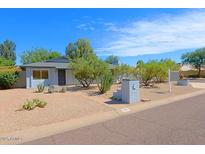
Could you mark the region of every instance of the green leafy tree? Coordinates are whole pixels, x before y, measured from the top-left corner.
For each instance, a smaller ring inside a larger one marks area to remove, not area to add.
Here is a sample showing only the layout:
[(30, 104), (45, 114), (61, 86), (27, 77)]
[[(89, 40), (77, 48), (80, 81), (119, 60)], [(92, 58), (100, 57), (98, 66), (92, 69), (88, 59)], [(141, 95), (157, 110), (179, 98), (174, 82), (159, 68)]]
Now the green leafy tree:
[(84, 57), (88, 57), (93, 54), (94, 54), (93, 50), (90, 44), (89, 40), (85, 39), (79, 39), (74, 43), (69, 43), (67, 47), (66, 46), (66, 50), (65, 52), (68, 57), (72, 60), (78, 58)]
[(146, 63), (141, 60), (137, 62), (136, 68), (135, 68), (134, 72), (135, 76), (141, 80), (141, 84), (144, 86), (147, 86), (154, 85), (154, 83), (159, 82), (163, 82), (167, 80), (168, 76), (168, 70), (177, 70), (179, 69), (179, 65), (177, 63), (170, 59), (163, 59), (159, 61), (157, 60), (151, 60)]
[(5, 40), (4, 42), (0, 44), (0, 56), (3, 57), (8, 60), (12, 60), (13, 62), (14, 63), (15, 63), (16, 57), (16, 44), (13, 42), (9, 40)]
[(3, 57), (0, 57), (0, 66), (12, 66), (16, 64), (10, 59), (7, 59)]
[(156, 63), (153, 61), (151, 61), (147, 63), (142, 62), (138, 62), (136, 67), (135, 69), (135, 73), (140, 79), (142, 85), (144, 86), (148, 86), (152, 85), (153, 81), (153, 79), (156, 75)]
[(119, 57), (118, 56), (110, 55), (112, 56), (108, 56), (105, 61), (106, 62), (110, 64), (117, 65), (119, 65)]
[(59, 52), (45, 49), (43, 48), (35, 48), (35, 49), (24, 51), (21, 57), (21, 63), (26, 64), (37, 62), (38, 62), (54, 58), (60, 57), (62, 55)]
[(205, 48), (200, 48), (202, 49), (198, 49), (193, 52), (189, 53), (183, 54), (181, 58), (182, 58), (182, 63), (185, 64), (189, 64), (196, 68), (198, 71), (198, 77), (202, 76), (201, 75), (201, 69), (203, 65), (204, 67), (205, 63)]
[(96, 69), (95, 65), (96, 63), (97, 57), (93, 55), (93, 56), (88, 57), (84, 57), (76, 58), (75, 61), (72, 62), (71, 65), (73, 69), (73, 74), (75, 77), (79, 82), (82, 86), (88, 88), (93, 81), (94, 80), (95, 80), (97, 74), (95, 69)]
[(133, 68), (130, 66), (126, 64), (122, 64), (117, 66), (113, 69), (113, 73), (115, 77), (116, 79), (117, 77), (117, 80), (121, 83), (123, 78), (130, 78), (133, 74)]
[(160, 61), (156, 61), (157, 66), (156, 71), (156, 82), (163, 82), (167, 80), (168, 78), (168, 70), (170, 69), (172, 71), (178, 71), (180, 66), (174, 61), (170, 59), (161, 59)]

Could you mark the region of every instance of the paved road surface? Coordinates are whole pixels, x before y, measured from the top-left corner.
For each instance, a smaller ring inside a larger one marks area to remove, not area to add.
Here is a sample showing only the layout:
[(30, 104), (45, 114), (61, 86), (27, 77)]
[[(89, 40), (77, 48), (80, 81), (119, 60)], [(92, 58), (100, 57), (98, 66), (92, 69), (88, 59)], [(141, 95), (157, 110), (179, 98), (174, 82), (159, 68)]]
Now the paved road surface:
[(205, 94), (197, 97), (193, 97), (185, 100), (159, 107), (140, 112), (117, 118), (116, 119), (93, 125), (73, 130), (63, 133), (40, 139), (26, 143), (24, 144), (205, 144)]

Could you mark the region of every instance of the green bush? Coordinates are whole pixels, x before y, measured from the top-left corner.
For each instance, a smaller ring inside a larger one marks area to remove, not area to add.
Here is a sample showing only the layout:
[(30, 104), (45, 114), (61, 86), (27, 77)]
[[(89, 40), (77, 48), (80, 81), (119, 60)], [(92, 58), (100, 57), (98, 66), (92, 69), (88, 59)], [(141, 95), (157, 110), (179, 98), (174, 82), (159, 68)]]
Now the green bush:
[(155, 77), (156, 69), (155, 71), (156, 67), (151, 63), (145, 63), (140, 61), (140, 62), (137, 63), (137, 68), (136, 66), (135, 72), (136, 76), (139, 76), (141, 84), (143, 85), (141, 86), (150, 86), (153, 82), (153, 78)]
[(22, 70), (18, 68), (13, 66), (3, 66), (5, 67), (0, 67), (0, 89), (7, 89), (12, 88), (18, 79), (19, 77), (19, 72)]
[(19, 78), (19, 74), (18, 73), (4, 72), (5, 73), (0, 73), (0, 88), (5, 89), (7, 89), (12, 88), (18, 79)]
[(47, 102), (37, 99), (33, 99), (33, 103), (36, 104), (37, 107), (44, 108), (47, 104)]
[(34, 100), (26, 100), (28, 101), (24, 103), (22, 107), (23, 109), (28, 110), (32, 110), (36, 107), (44, 108), (47, 104), (47, 102), (37, 99), (32, 99)]
[(39, 84), (38, 86), (37, 84), (37, 88), (38, 90), (36, 91), (40, 93), (44, 91), (45, 86), (43, 84)]
[(97, 82), (97, 83), (100, 93), (104, 93), (108, 91), (109, 90), (113, 83), (113, 76), (111, 72), (109, 71), (107, 71), (105, 72), (99, 76), (98, 76), (96, 80)]
[(23, 109), (28, 110), (33, 110), (36, 106), (36, 104), (32, 101), (27, 100), (27, 102), (23, 104), (23, 107), (22, 105)]
[(95, 77), (100, 93), (104, 93), (109, 90), (113, 82), (113, 75), (109, 67), (109, 64), (101, 60), (97, 60), (95, 63)]
[(131, 77), (133, 74), (133, 67), (130, 66), (126, 64), (122, 64), (117, 66), (112, 70), (113, 74), (114, 75), (116, 80), (119, 81), (120, 84), (124, 78), (131, 78)]
[(141, 82), (141, 85), (144, 86), (151, 86), (155, 83), (159, 82), (163, 82), (167, 80), (168, 78), (168, 70), (178, 70), (180, 66), (173, 61), (169, 59), (164, 59), (159, 61), (155, 60), (147, 61), (149, 62), (145, 63), (143, 61), (139, 61), (138, 60), (137, 65), (134, 71), (135, 76), (139, 77)]

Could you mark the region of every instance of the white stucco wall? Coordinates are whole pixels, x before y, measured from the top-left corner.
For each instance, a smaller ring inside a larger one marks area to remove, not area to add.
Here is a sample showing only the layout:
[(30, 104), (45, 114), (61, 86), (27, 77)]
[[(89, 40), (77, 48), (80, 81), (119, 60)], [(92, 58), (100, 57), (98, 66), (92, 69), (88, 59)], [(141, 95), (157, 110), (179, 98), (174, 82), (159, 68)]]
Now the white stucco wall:
[(74, 76), (71, 69), (67, 70), (66, 71), (66, 85), (77, 85), (80, 83), (78, 81)]
[(74, 84), (75, 79), (72, 73), (72, 70), (66, 70), (66, 85), (69, 85)]
[[(26, 68), (26, 88), (35, 88), (40, 84), (44, 84), (45, 86), (52, 85), (58, 85), (58, 69), (54, 68)], [(48, 70), (48, 78), (47, 80), (43, 79), (34, 80), (33, 77), (33, 70)], [(76, 79), (75, 78), (72, 73), (72, 70), (68, 69), (70, 70), (66, 70), (65, 74), (66, 76), (66, 85), (71, 85), (75, 84), (75, 85), (79, 84), (78, 80)]]
[[(54, 68), (26, 68), (26, 88), (35, 88), (38, 86), (36, 85), (43, 84), (46, 86), (50, 85), (51, 84), (58, 84), (58, 77), (57, 70)], [(48, 70), (48, 79), (33, 79), (33, 70)]]

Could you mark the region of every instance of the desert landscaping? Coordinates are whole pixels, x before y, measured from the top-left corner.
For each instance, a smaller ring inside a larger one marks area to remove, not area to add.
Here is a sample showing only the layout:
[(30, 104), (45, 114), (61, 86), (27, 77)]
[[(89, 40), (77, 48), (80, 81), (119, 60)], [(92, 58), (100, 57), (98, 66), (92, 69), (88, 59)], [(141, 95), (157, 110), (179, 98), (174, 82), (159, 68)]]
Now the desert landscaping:
[[(140, 95), (141, 99), (150, 99), (150, 101), (145, 102), (141, 102), (133, 104), (124, 104), (116, 100), (112, 100), (111, 97), (113, 92), (120, 88), (121, 84), (113, 84), (110, 90), (104, 94), (99, 94), (98, 90), (96, 85), (91, 85), (91, 87), (87, 89), (83, 89), (82, 87), (71, 86), (66, 89), (69, 91), (63, 92), (47, 93), (47, 89), (42, 93), (36, 92), (36, 89), (16, 89), (0, 90), (0, 99), (0, 133), (1, 135), (20, 130), (28, 129), (32, 127), (40, 126), (55, 123), (73, 119), (79, 119), (90, 115), (94, 115), (100, 113), (104, 113), (108, 112), (112, 110), (116, 110), (127, 107), (132, 106), (137, 106), (144, 103), (153, 103), (158, 100), (166, 99), (175, 96), (190, 93), (201, 90), (201, 89), (190, 86), (178, 86), (173, 81), (172, 86), (172, 92), (169, 94), (168, 83), (157, 84), (152, 88), (140, 88)], [(46, 101), (47, 105), (43, 108), (37, 108), (29, 111), (22, 109), (22, 105), (28, 100), (32, 99), (37, 98)]]

